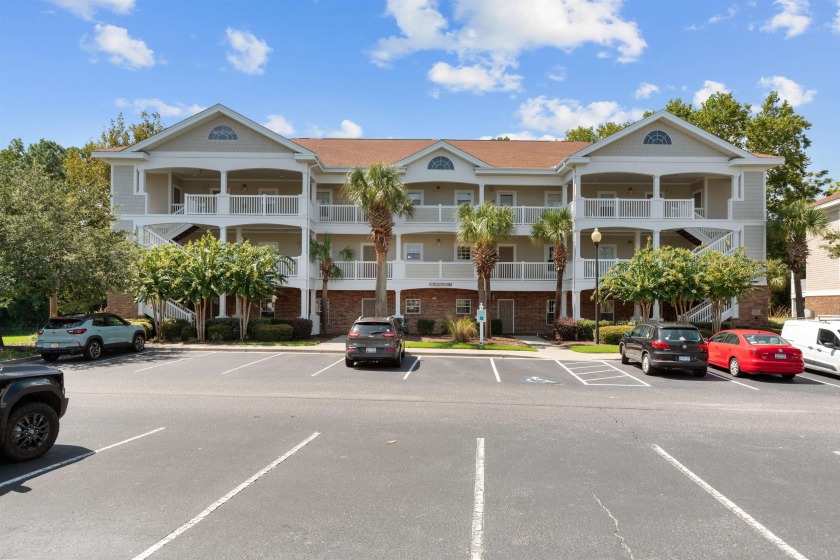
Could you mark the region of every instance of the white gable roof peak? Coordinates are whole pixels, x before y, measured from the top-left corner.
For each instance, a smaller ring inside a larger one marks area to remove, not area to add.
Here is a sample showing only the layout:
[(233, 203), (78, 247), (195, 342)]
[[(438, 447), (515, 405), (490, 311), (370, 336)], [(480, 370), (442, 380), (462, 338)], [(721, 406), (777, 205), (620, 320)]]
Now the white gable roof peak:
[(594, 151), (598, 150), (611, 143), (619, 140), (657, 121), (665, 121), (689, 135), (695, 138), (715, 146), (734, 157), (756, 159), (754, 155), (725, 141), (710, 133), (674, 115), (663, 109), (630, 125), (622, 130), (607, 137), (574, 154), (574, 158), (591, 155)]
[(467, 161), (480, 168), (488, 168), (492, 167), (485, 162), (458, 148), (443, 140), (439, 140), (423, 149), (393, 164), (398, 167), (405, 167), (438, 150), (442, 150)]
[(224, 115), (259, 134), (269, 138), (300, 155), (315, 157), (314, 153), (244, 116), (221, 104), (216, 104), (174, 125), (155, 135), (129, 147), (120, 153), (126, 153), (144, 151), (151, 147), (165, 142), (197, 126), (201, 123), (212, 119), (220, 115)]

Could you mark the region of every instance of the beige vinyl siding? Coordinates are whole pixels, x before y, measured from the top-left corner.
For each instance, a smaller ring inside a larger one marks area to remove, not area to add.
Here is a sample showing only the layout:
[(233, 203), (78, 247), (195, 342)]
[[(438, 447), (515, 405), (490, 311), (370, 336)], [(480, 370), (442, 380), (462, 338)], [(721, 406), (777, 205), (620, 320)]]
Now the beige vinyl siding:
[[(807, 291), (826, 290), (836, 290), (840, 293), (840, 259), (830, 259), (826, 250), (821, 247), (825, 244), (823, 239), (809, 236), (808, 244), (810, 252), (807, 263)], [(836, 231), (840, 231), (840, 209), (834, 208), (828, 215), (828, 227)]]
[[(282, 145), (225, 116), (208, 121), (152, 149), (151, 151), (172, 152), (245, 152), (278, 153), (293, 153), (289, 149)], [(231, 127), (237, 135), (237, 140), (209, 140), (209, 135), (214, 128), (221, 125), (225, 125)]]
[(744, 226), (744, 232), (743, 243), (747, 256), (753, 259), (760, 261), (766, 260), (766, 249), (765, 226)]
[[(594, 157), (599, 156), (629, 156), (672, 157), (720, 157), (729, 155), (722, 152), (717, 148), (690, 137), (686, 134), (660, 121), (652, 124), (621, 139), (614, 141), (600, 149), (593, 151), (590, 155)], [(672, 141), (672, 145), (658, 145), (644, 144), (643, 142), (648, 133), (655, 130), (659, 130), (667, 133)]]
[(148, 210), (150, 214), (169, 214), (168, 204), (169, 196), (168, 191), (169, 179), (168, 174), (152, 173), (146, 173), (146, 190), (149, 199)]
[(135, 169), (133, 165), (112, 165), (112, 176), (113, 201), (114, 210), (117, 215), (134, 214), (145, 214), (145, 195), (134, 195), (134, 179)]
[(113, 222), (113, 227), (114, 231), (125, 231), (134, 232), (134, 222), (131, 220), (117, 220)]
[(744, 175), (743, 195), (744, 201), (733, 201), (733, 220), (765, 220), (765, 197), (764, 172), (745, 172)]
[(708, 219), (726, 219), (728, 212), (728, 202), (731, 196), (731, 179), (718, 179), (716, 178), (707, 180), (707, 189), (706, 198), (704, 202), (706, 207), (706, 215)]

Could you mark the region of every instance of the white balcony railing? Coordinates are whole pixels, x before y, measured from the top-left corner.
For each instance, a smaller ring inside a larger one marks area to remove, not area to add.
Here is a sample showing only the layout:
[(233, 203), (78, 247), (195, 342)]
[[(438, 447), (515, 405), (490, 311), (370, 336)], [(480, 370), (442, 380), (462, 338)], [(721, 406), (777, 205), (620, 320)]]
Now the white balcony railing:
[(405, 218), (406, 223), (447, 223), (452, 224), (457, 223), (457, 206), (441, 205), (415, 205), (413, 215)]
[(298, 215), (300, 197), (296, 195), (234, 195), (230, 197), (230, 213), (238, 215), (274, 215), (293, 216)]
[[(396, 218), (395, 222), (400, 222), (416, 224), (428, 223), (437, 224), (457, 224), (457, 206), (451, 205), (415, 205), (413, 216), (402, 218)], [(353, 223), (360, 224), (367, 223), (367, 217), (360, 207), (353, 205), (318, 204), (317, 209), (317, 219), (323, 223)], [(529, 225), (535, 223), (543, 212), (555, 207), (531, 206), (512, 206), (515, 225)]]
[[(398, 271), (402, 272), (400, 278), (410, 280), (445, 280), (450, 281), (473, 280), (477, 278), (473, 262), (417, 261), (389, 261), (388, 266), (388, 278), (392, 279), (394, 266), (398, 267)], [(513, 262), (511, 263), (497, 263), (496, 267), (491, 278), (498, 280), (556, 281), (556, 272), (553, 263), (541, 262)], [(375, 262), (349, 261), (335, 263), (342, 271), (342, 280), (360, 280), (375, 279)], [(571, 275), (572, 263), (568, 262), (566, 271)]]
[(317, 218), (320, 222), (327, 223), (367, 223), (367, 216), (363, 209), (354, 205), (341, 205), (317, 204)]
[(651, 199), (628, 199), (610, 198), (608, 199), (584, 199), (584, 217), (589, 218), (651, 218)]
[(496, 266), (491, 277), (492, 279), (509, 280), (556, 280), (557, 276), (557, 272), (553, 263), (545, 262), (499, 262)]
[[(376, 261), (335, 261), (335, 265), (342, 271), (342, 280), (364, 280), (376, 278)], [(387, 262), (387, 278), (391, 280), (393, 272), (393, 262)]]
[(171, 207), (171, 213), (174, 214), (184, 214), (185, 206), (184, 204), (172, 204)]
[[(594, 279), (596, 276), (596, 259), (583, 259), (583, 277), (587, 279)], [(612, 266), (628, 259), (599, 259), (598, 261), (599, 277), (603, 277)]]
[(667, 219), (695, 219), (694, 204), (694, 199), (686, 199), (684, 200), (664, 200), (664, 217)]
[(216, 214), (218, 208), (216, 195), (200, 195), (186, 194), (183, 212), (185, 214), (198, 214), (202, 215), (211, 214)]
[(293, 278), (298, 277), (299, 272), (298, 265), (300, 257), (292, 257), (289, 263), (283, 262), (282, 261), (278, 263), (278, 272), (288, 278)]

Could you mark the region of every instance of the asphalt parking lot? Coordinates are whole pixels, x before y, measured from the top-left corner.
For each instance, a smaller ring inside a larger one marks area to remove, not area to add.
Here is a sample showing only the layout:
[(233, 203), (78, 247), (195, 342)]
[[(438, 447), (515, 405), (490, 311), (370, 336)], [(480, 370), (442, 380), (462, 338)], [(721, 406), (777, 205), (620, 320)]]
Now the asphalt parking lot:
[(840, 545), (837, 529), (840, 505), (840, 378), (808, 373), (791, 382), (766, 376), (737, 379), (712, 368), (704, 379), (677, 372), (645, 377), (637, 367), (612, 361), (561, 361), (530, 358), (407, 356), (400, 369), (374, 364), (347, 369), (340, 354), (216, 352), (207, 351), (118, 354), (97, 362), (62, 357), (70, 403), (56, 446), (44, 458), (25, 464), (0, 463), (0, 559), (81, 558), (126, 559), (285, 558), (581, 559), (836, 558)]

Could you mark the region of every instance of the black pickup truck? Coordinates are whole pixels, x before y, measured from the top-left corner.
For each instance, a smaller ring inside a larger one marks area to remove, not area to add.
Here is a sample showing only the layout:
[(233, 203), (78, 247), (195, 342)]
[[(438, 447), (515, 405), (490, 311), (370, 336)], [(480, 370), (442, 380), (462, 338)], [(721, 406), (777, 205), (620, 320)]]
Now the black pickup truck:
[(59, 418), (63, 416), (67, 408), (68, 400), (65, 395), (63, 372), (55, 368), (39, 365), (9, 365), (0, 367), (0, 453), (10, 461), (24, 461), (40, 457), (50, 449), (56, 440), (59, 430)]

